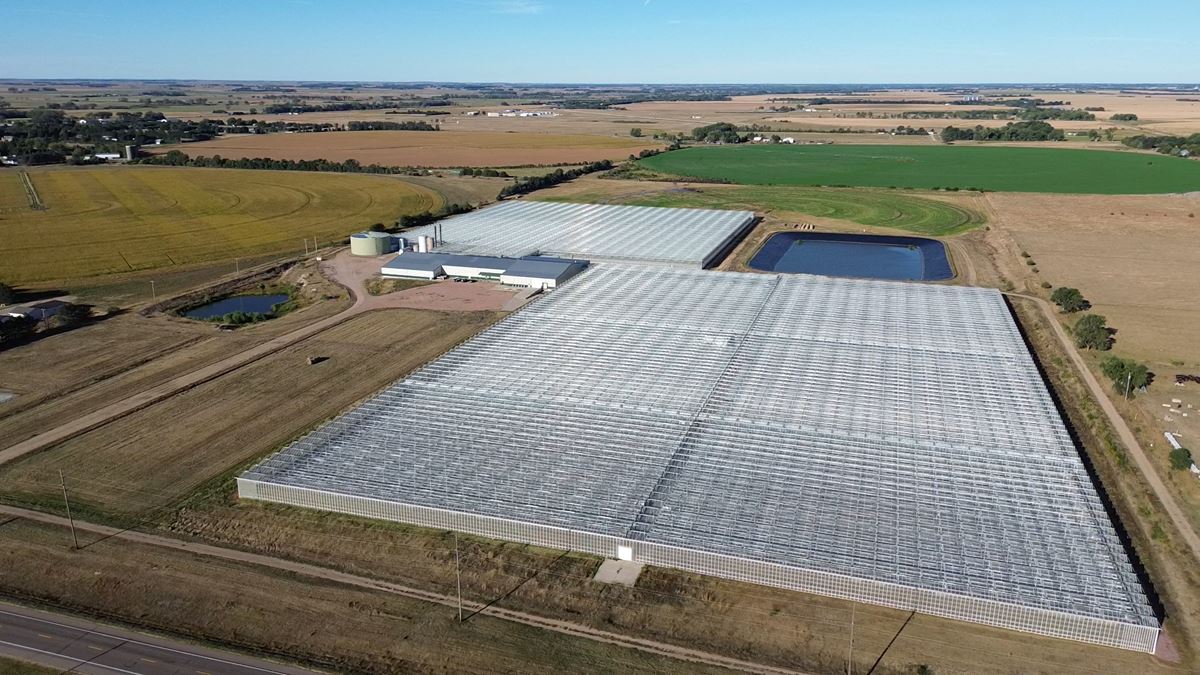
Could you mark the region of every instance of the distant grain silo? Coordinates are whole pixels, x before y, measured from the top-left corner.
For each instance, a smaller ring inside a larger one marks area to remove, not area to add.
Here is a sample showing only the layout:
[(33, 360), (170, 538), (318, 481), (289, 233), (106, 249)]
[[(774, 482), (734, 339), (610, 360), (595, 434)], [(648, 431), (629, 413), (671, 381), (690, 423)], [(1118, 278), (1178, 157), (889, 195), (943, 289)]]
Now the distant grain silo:
[(351, 235), (350, 242), (351, 254), (361, 256), (379, 256), (395, 251), (396, 240), (391, 234), (384, 232), (367, 231)]

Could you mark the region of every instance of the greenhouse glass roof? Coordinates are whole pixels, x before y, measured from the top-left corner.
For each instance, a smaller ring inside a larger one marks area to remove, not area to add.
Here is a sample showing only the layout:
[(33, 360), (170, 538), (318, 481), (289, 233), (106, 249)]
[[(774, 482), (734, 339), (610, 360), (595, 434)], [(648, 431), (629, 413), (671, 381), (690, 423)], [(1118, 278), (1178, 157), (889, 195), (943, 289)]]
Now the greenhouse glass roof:
[(794, 275), (764, 275), (602, 265), (581, 274), (574, 283), (525, 308), (259, 465), (238, 480), (243, 496), (456, 529), (614, 557), (617, 545), (634, 547), (640, 560), (734, 578), (1132, 649), (1152, 651), (1158, 625), (1118, 537), (1000, 293), (986, 289)]
[[(519, 257), (536, 254), (602, 261), (619, 261), (701, 267), (711, 262), (753, 223), (754, 213), (746, 211), (671, 208), (523, 201), (507, 201), (496, 205), (445, 219), (437, 223), (442, 241), (436, 246), (439, 252)], [(433, 224), (404, 233), (409, 237), (435, 234)]]

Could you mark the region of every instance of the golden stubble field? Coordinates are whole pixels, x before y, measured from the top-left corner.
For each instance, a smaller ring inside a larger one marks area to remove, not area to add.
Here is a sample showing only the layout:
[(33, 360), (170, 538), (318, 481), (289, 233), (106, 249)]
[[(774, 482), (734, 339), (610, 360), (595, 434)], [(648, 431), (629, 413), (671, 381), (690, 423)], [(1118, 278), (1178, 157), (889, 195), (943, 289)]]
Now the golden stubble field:
[(587, 162), (605, 159), (622, 160), (645, 149), (661, 145), (647, 139), (589, 134), (531, 133), (444, 130), (440, 131), (366, 131), (226, 136), (215, 140), (170, 147), (161, 146), (155, 150), (179, 149), (191, 155), (219, 155), (226, 158), (265, 157), (294, 160), (323, 158), (334, 161), (353, 159), (363, 164), (378, 164), (390, 166), (449, 167), (490, 167)]
[(125, 273), (280, 252), (303, 251), (303, 240), (316, 238), (325, 246), (375, 222), (390, 223), (403, 214), (440, 208), (444, 201), (436, 191), (384, 176), (294, 172), (132, 166), (128, 167), (54, 168), (28, 171), (46, 209), (38, 212), (29, 208), (23, 192), (12, 190), (12, 184), (20, 185), (16, 172), (0, 172), (0, 199), (0, 280), (13, 285)]

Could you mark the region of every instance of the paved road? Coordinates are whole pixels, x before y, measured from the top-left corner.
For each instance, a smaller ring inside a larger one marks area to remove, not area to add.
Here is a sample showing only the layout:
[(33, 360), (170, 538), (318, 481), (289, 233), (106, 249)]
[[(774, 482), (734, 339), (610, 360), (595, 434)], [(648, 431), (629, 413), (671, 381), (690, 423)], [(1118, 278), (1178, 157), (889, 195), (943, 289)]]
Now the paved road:
[[(376, 592), (388, 593), (456, 609), (458, 601), (456, 597), (343, 572), (310, 564), (233, 549), (130, 530), (124, 530), (75, 519), (74, 524), (78, 531), (100, 535), (99, 539), (116, 539), (189, 552), (193, 554), (260, 566)], [(735, 671), (765, 675), (805, 675), (799, 671), (760, 664), (722, 655), (607, 631), (576, 623), (548, 618), (464, 599), (461, 606), (467, 611), (573, 636), (691, 662), (721, 667)], [(67, 518), (22, 508), (0, 504), (0, 515), (12, 516), (67, 528)], [(69, 535), (64, 531), (64, 545), (69, 545)], [(85, 552), (89, 542), (81, 538)]]
[(72, 672), (99, 675), (126, 673), (141, 675), (311, 675), (316, 672), (188, 644), (89, 621), (0, 602), (0, 655)]

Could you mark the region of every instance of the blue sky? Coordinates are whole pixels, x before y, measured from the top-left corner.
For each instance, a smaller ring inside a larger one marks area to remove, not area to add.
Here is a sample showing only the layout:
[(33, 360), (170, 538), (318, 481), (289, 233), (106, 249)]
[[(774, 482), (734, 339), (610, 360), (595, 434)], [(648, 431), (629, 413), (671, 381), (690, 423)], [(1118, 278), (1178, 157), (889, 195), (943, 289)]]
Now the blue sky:
[(965, 0), (567, 0), (123, 0), (23, 3), (7, 0), (0, 77), (48, 77), (409, 81), (781, 83), (984, 82), (1195, 82), (1200, 79), (1200, 44), (1190, 28), (1200, 24), (1199, 0), (1016, 0), (988, 3)]

